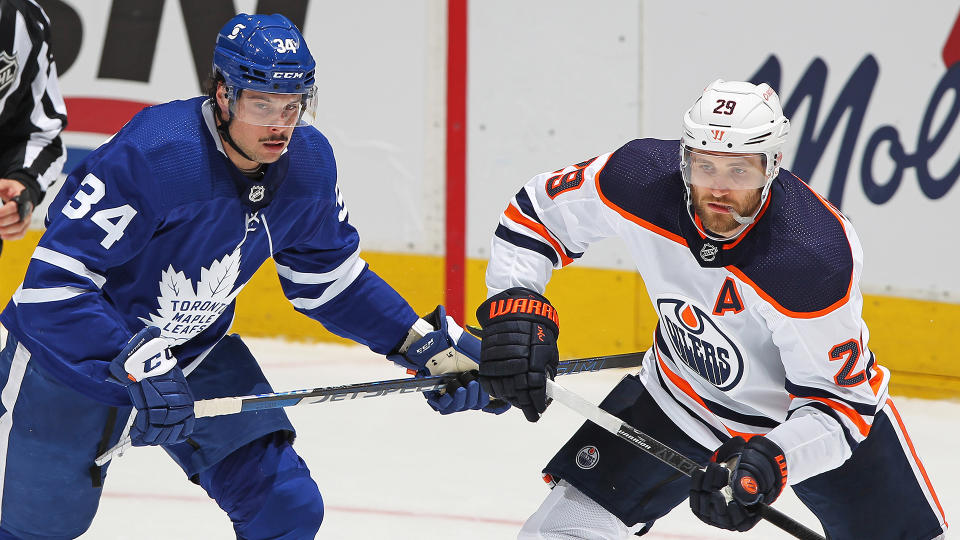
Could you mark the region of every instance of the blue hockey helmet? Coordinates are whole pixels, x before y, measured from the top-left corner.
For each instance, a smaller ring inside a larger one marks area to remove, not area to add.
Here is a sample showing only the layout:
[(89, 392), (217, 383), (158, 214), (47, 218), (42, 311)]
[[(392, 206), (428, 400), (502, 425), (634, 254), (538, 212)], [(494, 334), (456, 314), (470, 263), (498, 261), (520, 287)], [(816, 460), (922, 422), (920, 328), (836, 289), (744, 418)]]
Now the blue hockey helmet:
[[(227, 22), (217, 35), (213, 58), (213, 74), (222, 76), (228, 91), (231, 113), (242, 121), (258, 125), (285, 126), (312, 122), (316, 109), (315, 82), (315, 62), (300, 31), (289, 19), (282, 15), (238, 14)], [(270, 94), (300, 94), (300, 108), (282, 103), (271, 103), (265, 108), (262, 102), (256, 108), (237, 103), (243, 89)]]

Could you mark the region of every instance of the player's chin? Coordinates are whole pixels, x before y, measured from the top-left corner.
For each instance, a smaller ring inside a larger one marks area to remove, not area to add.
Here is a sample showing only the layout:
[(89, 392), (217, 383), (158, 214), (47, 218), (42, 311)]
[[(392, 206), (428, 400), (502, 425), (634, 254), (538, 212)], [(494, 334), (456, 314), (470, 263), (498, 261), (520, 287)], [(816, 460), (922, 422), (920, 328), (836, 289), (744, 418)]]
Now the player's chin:
[(277, 149), (273, 149), (263, 150), (259, 153), (257, 161), (261, 163), (272, 163), (278, 160), (281, 156), (285, 148), (285, 144)]

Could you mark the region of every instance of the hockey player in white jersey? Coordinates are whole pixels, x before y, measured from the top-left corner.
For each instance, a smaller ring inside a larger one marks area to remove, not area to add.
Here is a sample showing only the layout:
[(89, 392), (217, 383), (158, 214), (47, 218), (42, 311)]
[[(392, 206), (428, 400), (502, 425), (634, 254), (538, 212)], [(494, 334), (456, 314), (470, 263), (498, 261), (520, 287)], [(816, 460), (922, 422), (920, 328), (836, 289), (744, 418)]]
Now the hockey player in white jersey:
[[(647, 532), (655, 521), (686, 500), (702, 522), (744, 532), (759, 522), (756, 502), (771, 504), (788, 484), (816, 516), (831, 540), (896, 539), (927, 540), (943, 536), (946, 526), (942, 509), (888, 391), (889, 374), (868, 346), (869, 332), (861, 317), (862, 248), (850, 221), (782, 166), (782, 149), (790, 128), (776, 94), (767, 84), (717, 81), (709, 85), (683, 117), (682, 141), (635, 139), (613, 152), (531, 179), (511, 200), (496, 230), (486, 277), (490, 297), (476, 312), (483, 328), (481, 382), (485, 389), (521, 408), (533, 422), (546, 410), (545, 378), (555, 376), (559, 319), (543, 293), (552, 271), (574, 261), (597, 239), (622, 237), (642, 277), (659, 320), (640, 374), (625, 377), (602, 402), (601, 407), (707, 467), (690, 479), (595, 425), (586, 422), (543, 470), (556, 486), (522, 528), (520, 539), (614, 539)], [(727, 503), (720, 490), (730, 485), (734, 499)]]
[[(96, 511), (107, 469), (93, 466), (94, 458), (122, 438), (127, 417), (136, 412), (129, 432), (135, 445), (159, 445), (229, 515), (238, 539), (313, 539), (324, 515), (323, 501), (308, 468), (292, 447), (294, 430), (281, 408), (195, 420), (193, 399), (272, 392), (254, 357), (237, 335), (225, 335), (232, 323), (235, 297), (264, 261), (272, 257), (285, 294), (297, 310), (419, 374), (461, 371), (469, 358), (479, 358), (479, 340), (463, 332), (440, 308), (423, 319), (359, 257), (359, 240), (338, 191), (334, 155), (325, 137), (308, 123), (316, 110), (315, 82), (324, 79), (298, 29), (283, 15), (239, 15), (228, 21), (217, 37), (209, 96), (148, 107), (74, 169), (50, 207), (46, 230), (32, 258), (23, 283), (0, 316), (0, 491), (0, 538), (51, 539), (79, 537), (89, 526)], [(442, 414), (472, 409), (502, 412), (474, 380), (462, 378), (462, 385), (428, 395), (428, 403)], [(426, 363), (438, 354), (464, 364), (444, 367)], [(131, 538), (138, 536), (138, 516), (129, 516)], [(165, 511), (145, 505), (142, 513), (155, 517)]]

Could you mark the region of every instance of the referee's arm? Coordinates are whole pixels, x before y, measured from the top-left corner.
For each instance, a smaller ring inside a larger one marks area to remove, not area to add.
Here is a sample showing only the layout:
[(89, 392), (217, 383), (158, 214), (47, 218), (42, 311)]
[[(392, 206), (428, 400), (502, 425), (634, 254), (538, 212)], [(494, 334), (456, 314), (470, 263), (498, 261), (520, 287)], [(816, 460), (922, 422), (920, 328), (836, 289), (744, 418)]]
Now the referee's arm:
[[(33, 0), (0, 0), (0, 199), (4, 203), (0, 208), (0, 239), (12, 240), (22, 237), (28, 225), (32, 208), (41, 201), (46, 191), (58, 178), (66, 157), (60, 133), (66, 125), (66, 110), (58, 85), (55, 63), (50, 48), (50, 23), (46, 15)], [(21, 194), (17, 201), (10, 200)]]

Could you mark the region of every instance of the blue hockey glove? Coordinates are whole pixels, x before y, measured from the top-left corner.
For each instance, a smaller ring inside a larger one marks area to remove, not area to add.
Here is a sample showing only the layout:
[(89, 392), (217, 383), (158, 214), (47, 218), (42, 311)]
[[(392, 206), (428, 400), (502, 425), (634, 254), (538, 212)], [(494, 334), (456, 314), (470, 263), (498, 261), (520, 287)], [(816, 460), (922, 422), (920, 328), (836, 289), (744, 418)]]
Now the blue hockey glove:
[(170, 350), (168, 341), (160, 337), (160, 330), (155, 327), (148, 327), (136, 334), (116, 358), (111, 363), (109, 369), (116, 382), (125, 386), (137, 413), (129, 434), (134, 446), (170, 444), (185, 441), (195, 427), (194, 398), (183, 374)]
[(444, 415), (467, 410), (478, 410), (499, 414), (509, 409), (509, 404), (498, 401), (491, 402), (489, 394), (482, 389), (476, 378), (477, 362), (480, 355), (480, 340), (464, 331), (451, 317), (446, 316), (444, 306), (438, 306), (434, 311), (417, 321), (397, 353), (388, 355), (388, 359), (406, 368), (410, 373), (418, 376), (437, 375), (447, 373), (459, 373), (458, 379), (450, 382), (443, 391), (432, 391), (423, 393), (433, 409)]
[[(689, 499), (692, 512), (702, 521), (715, 527), (742, 532), (751, 529), (761, 518), (756, 506), (760, 502), (770, 505), (776, 500), (786, 484), (787, 470), (783, 452), (777, 444), (763, 436), (753, 436), (748, 443), (740, 436), (730, 439), (718, 448), (705, 469), (694, 471), (691, 477), (691, 486)], [(729, 487), (729, 493), (725, 494), (723, 489)], [(725, 495), (733, 496), (729, 500)]]

